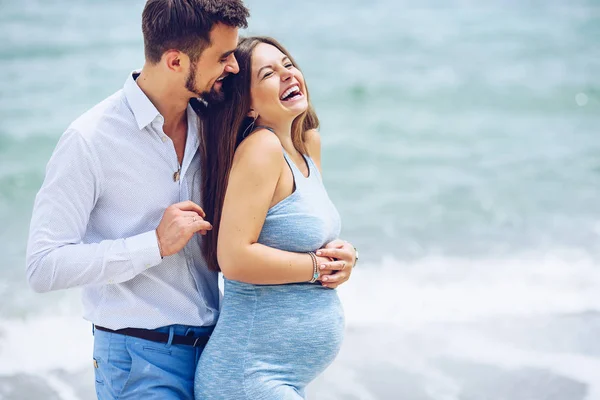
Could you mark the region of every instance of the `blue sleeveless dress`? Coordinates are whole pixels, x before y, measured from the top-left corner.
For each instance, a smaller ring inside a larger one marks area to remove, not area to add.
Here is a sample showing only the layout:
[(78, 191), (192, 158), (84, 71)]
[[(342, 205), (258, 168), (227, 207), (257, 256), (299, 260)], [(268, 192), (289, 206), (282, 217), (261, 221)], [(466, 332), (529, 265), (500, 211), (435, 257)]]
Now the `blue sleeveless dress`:
[[(304, 399), (304, 388), (334, 360), (341, 346), (344, 329), (344, 314), (335, 289), (324, 288), (319, 284), (254, 285), (225, 279), (222, 308), (218, 322), (197, 366), (194, 388), (196, 400), (295, 400)], [(341, 226), (339, 214), (327, 194), (318, 169), (310, 157), (305, 157), (310, 176), (305, 177), (284, 150), (284, 156), (292, 171), (296, 187), (292, 194), (269, 209), (258, 242), (267, 246), (291, 252), (304, 252), (315, 251), (339, 236)]]

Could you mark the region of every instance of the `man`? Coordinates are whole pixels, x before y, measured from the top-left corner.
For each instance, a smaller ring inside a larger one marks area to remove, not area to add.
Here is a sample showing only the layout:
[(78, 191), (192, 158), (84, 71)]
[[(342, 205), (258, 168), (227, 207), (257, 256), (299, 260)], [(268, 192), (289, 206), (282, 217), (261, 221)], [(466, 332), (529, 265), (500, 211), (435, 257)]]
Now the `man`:
[[(84, 318), (94, 323), (94, 362), (97, 394), (99, 399), (192, 399), (195, 367), (202, 350), (218, 318), (219, 300), (217, 274), (208, 269), (201, 253), (200, 235), (212, 229), (199, 205), (201, 178), (198, 145), (199, 119), (189, 104), (190, 99), (201, 97), (206, 102), (223, 101), (222, 81), (227, 75), (238, 73), (238, 66), (233, 54), (238, 40), (238, 28), (246, 28), (249, 14), (241, 0), (148, 0), (143, 12), (142, 25), (146, 61), (141, 72), (131, 73), (122, 89), (94, 107), (72, 123), (62, 136), (47, 166), (45, 180), (36, 198), (32, 218), (27, 253), (27, 276), (32, 289), (39, 292), (83, 286)], [(337, 241), (330, 244), (324, 254), (354, 263), (354, 249), (347, 243)], [(330, 277), (334, 286), (348, 279), (350, 267)]]

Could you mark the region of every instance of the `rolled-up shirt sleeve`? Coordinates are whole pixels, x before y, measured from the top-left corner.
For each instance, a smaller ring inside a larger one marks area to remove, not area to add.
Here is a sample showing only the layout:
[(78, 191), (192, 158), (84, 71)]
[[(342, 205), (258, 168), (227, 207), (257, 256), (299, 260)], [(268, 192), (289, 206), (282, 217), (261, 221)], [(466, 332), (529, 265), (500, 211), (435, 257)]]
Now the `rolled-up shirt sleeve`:
[(99, 161), (86, 139), (76, 130), (70, 129), (63, 134), (46, 168), (46, 175), (42, 186), (35, 199), (26, 256), (28, 282), (35, 291), (43, 292), (93, 284), (105, 284), (125, 282), (147, 269), (157, 265), (162, 261), (154, 230), (130, 237), (113, 240), (104, 240), (98, 243), (82, 243), (92, 211), (100, 198), (104, 183)]

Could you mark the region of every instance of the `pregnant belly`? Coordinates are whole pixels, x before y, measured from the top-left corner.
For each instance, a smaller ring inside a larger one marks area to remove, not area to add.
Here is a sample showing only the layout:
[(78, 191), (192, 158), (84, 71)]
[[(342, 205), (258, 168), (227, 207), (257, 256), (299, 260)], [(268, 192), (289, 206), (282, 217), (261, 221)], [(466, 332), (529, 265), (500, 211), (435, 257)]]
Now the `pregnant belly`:
[(250, 376), (254, 374), (265, 376), (302, 388), (321, 373), (334, 359), (338, 353), (342, 342), (344, 330), (344, 319), (343, 310), (336, 292), (330, 289), (325, 289), (315, 285), (286, 285), (273, 287), (259, 287), (256, 298), (256, 307), (250, 329), (246, 373)]

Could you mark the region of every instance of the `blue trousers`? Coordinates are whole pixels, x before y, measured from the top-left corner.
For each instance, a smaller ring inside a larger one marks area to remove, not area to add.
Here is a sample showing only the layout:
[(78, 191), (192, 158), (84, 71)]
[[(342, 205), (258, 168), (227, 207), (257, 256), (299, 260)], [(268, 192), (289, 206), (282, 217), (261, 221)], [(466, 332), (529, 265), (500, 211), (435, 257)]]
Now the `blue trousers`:
[(189, 399), (194, 400), (194, 376), (197, 363), (204, 348), (184, 345), (173, 345), (171, 342), (173, 335), (190, 335), (197, 336), (211, 334), (213, 327), (195, 327), (180, 325), (173, 325), (156, 329), (161, 332), (169, 333), (171, 340), (167, 343), (160, 343), (123, 335), (98, 330), (94, 330), (94, 349), (93, 353), (95, 372), (95, 381), (96, 393), (99, 400), (128, 399)]

